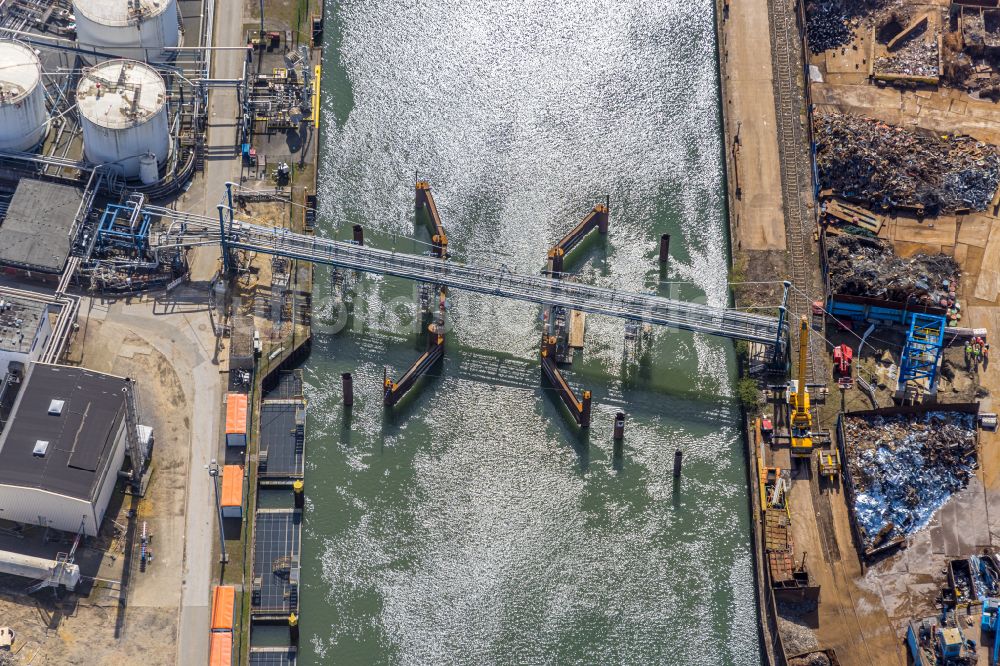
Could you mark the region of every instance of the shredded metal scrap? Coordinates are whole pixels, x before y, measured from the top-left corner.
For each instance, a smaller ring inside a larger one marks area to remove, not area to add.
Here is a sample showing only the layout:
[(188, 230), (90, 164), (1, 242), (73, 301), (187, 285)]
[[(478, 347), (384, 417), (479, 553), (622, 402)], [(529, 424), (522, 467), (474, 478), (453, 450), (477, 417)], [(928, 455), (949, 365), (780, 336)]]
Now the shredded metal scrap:
[(792, 658), (788, 660), (788, 666), (831, 666), (832, 662), (825, 652), (814, 652), (812, 653)]
[(915, 207), (923, 206), (928, 212), (953, 212), (964, 209), (983, 210), (989, 205), (1000, 182), (1000, 156), (995, 146), (966, 137), (923, 136), (877, 120), (835, 113), (814, 115), (817, 166), (821, 187), (832, 189), (846, 198), (864, 201), (876, 208)]
[(919, 416), (896, 416), (848, 417), (843, 420), (846, 442), (847, 466), (856, 492), (854, 506), (856, 518), (863, 532), (866, 548), (875, 547), (890, 539), (911, 534), (925, 526), (933, 515), (951, 495), (965, 487), (977, 466), (975, 428), (973, 415), (956, 412), (934, 412)]
[(914, 40), (898, 51), (890, 55), (877, 58), (874, 67), (876, 72), (921, 77), (937, 77), (939, 73), (939, 55), (936, 41), (926, 42), (919, 40)]
[(827, 237), (827, 261), (832, 293), (883, 299), (903, 303), (947, 307), (953, 304), (960, 274), (959, 268), (954, 259), (944, 254), (932, 255), (919, 254), (909, 258), (902, 258), (895, 254), (889, 244), (881, 240), (847, 235)]
[(1000, 14), (994, 10), (980, 10), (976, 8), (967, 8), (962, 13), (962, 37), (966, 44), (974, 48), (995, 47), (1000, 45), (1000, 24), (998, 20)]
[(810, 50), (816, 54), (822, 53), (827, 50), (846, 45), (851, 42), (853, 35), (843, 4), (840, 0), (815, 0), (807, 5), (807, 33)]

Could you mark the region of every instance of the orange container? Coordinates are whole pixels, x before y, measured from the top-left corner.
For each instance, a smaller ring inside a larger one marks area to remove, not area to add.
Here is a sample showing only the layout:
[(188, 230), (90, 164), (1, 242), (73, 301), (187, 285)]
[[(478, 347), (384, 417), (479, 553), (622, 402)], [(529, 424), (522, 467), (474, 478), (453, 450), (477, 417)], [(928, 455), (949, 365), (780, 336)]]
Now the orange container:
[(209, 666), (232, 666), (233, 635), (232, 631), (221, 631), (211, 633)]
[(240, 393), (228, 393), (226, 407), (226, 446), (234, 446), (245, 447), (247, 443), (247, 431), (248, 395)]
[(239, 465), (227, 465), (223, 467), (222, 482), (221, 506), (223, 518), (242, 518), (243, 492), (243, 467)]
[(234, 628), (235, 598), (236, 594), (235, 587), (219, 585), (215, 587), (213, 594), (211, 628), (213, 632), (222, 630), (228, 633)]

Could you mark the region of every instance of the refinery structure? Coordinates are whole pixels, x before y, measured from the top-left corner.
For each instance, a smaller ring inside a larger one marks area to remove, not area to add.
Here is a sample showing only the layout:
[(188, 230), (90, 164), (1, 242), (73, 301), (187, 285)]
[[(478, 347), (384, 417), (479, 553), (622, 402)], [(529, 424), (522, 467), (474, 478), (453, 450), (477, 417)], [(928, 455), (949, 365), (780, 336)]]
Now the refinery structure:
[[(223, 89), (238, 99), (235, 140), (226, 152), (242, 156), (246, 167), (258, 167), (251, 145), (256, 137), (294, 131), (315, 117), (314, 74), (308, 48), (296, 45), (289, 34), (247, 32), (246, 47), (225, 47), (243, 53), (240, 76), (210, 78), (211, 32), (216, 10), (207, 0), (0, 0), (0, 268), (38, 276), (47, 274), (104, 293), (130, 293), (171, 283), (185, 273), (186, 252), (181, 248), (152, 251), (148, 238), (177, 220), (163, 217), (149, 204), (168, 203), (185, 192), (210, 155), (206, 145), (208, 96), (211, 89)], [(280, 58), (282, 66), (261, 70), (260, 54), (265, 51)], [(280, 164), (273, 164), (271, 177), (280, 180)]]
[[(234, 636), (231, 602), (228, 622), (213, 606), (211, 621), (185, 609), (205, 605), (213, 535), (197, 527), (211, 499), (207, 483), (218, 478), (219, 529), (230, 532), (245, 520), (243, 455), (252, 429), (244, 406), (244, 444), (211, 452), (213, 420), (191, 409), (211, 411), (221, 391), (220, 366), (232, 369), (234, 398), (224, 404), (235, 408), (256, 364), (256, 348), (229, 348), (234, 314), (246, 316), (227, 292), (228, 268), (221, 273), (220, 195), (226, 195), (231, 228), (234, 206), (256, 201), (283, 206), (292, 190), (292, 172), (316, 157), (314, 134), (318, 126), (319, 31), (234, 21), (230, 7), (214, 0), (0, 0), (0, 626), (0, 663), (10, 651), (20, 663), (115, 663), (117, 650), (155, 635), (159, 647), (174, 642), (160, 630), (177, 625), (176, 663), (205, 663), (231, 663), (225, 656), (250, 635)], [(45, 607), (87, 603), (65, 626), (84, 618), (92, 649), (83, 658), (46, 652), (44, 636), (32, 636), (33, 619), (19, 616), (29, 595)], [(291, 418), (293, 432), (270, 446), (269, 483), (288, 484), (302, 477), (304, 404), (268, 406), (278, 419)], [(269, 545), (282, 565), (257, 587), (259, 611), (295, 613), (298, 568), (277, 543)], [(171, 617), (147, 632), (140, 611), (130, 635), (124, 629), (127, 605), (134, 599)], [(203, 302), (184, 314), (164, 317), (155, 300), (181, 294)], [(301, 510), (261, 519), (295, 535)], [(103, 303), (117, 310), (103, 323), (93, 309)], [(207, 308), (197, 289), (211, 282)], [(231, 255), (245, 273), (247, 252)], [(118, 307), (134, 307), (124, 325)], [(204, 238), (206, 224), (216, 231), (216, 238)], [(137, 580), (156, 559), (150, 577)], [(274, 657), (267, 649), (254, 662)]]
[(46, 107), (41, 64), (35, 52), (23, 43), (12, 41), (0, 42), (0, 61), (8, 63), (0, 73), (0, 133), (0, 148), (5, 151), (28, 151), (38, 146), (48, 130), (48, 115)]
[(81, 77), (76, 90), (76, 97), (82, 129), (84, 156), (88, 162), (99, 165), (108, 165), (126, 179), (139, 179), (143, 186), (156, 184), (160, 179), (160, 168), (165, 165), (170, 154), (170, 138), (165, 81), (153, 67), (134, 60), (110, 60), (86, 69)]
[[(4, 66), (0, 73), (0, 116), (4, 120), (0, 144), (6, 175), (32, 175), (84, 185), (94, 171), (110, 182), (100, 187), (107, 193), (141, 189), (162, 197), (184, 185), (192, 175), (199, 143), (198, 132), (206, 98), (206, 50), (197, 48), (177, 50), (185, 31), (200, 32), (201, 18), (180, 21), (176, 2), (79, 0), (70, 5), (18, 2), (0, 3), (0, 54)], [(151, 173), (150, 155), (156, 158), (156, 174)], [(145, 166), (140, 176), (139, 162)]]
[[(207, 71), (204, 44), (204, 11), (182, 19), (176, 0), (78, 0), (74, 3), (17, 1), (0, 3), (0, 181), (0, 265), (27, 274), (61, 276), (65, 270), (71, 280), (93, 278), (95, 286), (120, 289), (172, 279), (181, 258), (173, 256), (163, 265), (154, 257), (143, 254), (140, 236), (149, 232), (152, 221), (118, 216), (119, 208), (140, 197), (145, 201), (174, 197), (188, 186), (202, 160)], [(130, 223), (126, 253), (119, 252), (123, 223)], [(178, 51), (186, 33), (197, 39), (187, 51)], [(39, 225), (39, 212), (47, 213)]]

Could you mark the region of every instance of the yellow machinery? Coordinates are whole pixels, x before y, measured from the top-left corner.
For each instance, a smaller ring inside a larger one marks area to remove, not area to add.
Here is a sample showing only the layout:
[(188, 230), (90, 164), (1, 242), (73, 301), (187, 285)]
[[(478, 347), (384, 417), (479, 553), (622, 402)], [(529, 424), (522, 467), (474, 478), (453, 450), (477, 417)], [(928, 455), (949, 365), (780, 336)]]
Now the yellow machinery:
[(821, 475), (827, 479), (830, 483), (834, 482), (839, 474), (840, 468), (839, 451), (835, 448), (827, 451), (821, 450), (819, 454), (819, 471)]
[(797, 379), (790, 382), (786, 391), (786, 395), (790, 413), (789, 422), (791, 433), (791, 456), (808, 458), (812, 453), (814, 447), (809, 395), (806, 385), (806, 379), (808, 363), (809, 325), (807, 317), (803, 316), (801, 320), (799, 339), (799, 353)]

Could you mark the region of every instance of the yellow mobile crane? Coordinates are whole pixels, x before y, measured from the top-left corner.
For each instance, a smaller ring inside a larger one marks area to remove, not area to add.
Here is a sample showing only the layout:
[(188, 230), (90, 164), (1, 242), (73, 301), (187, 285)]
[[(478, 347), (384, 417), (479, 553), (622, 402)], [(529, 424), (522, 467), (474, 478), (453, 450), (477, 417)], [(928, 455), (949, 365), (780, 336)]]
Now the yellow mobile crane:
[(812, 428), (813, 424), (808, 391), (806, 385), (806, 380), (808, 363), (809, 331), (808, 317), (802, 316), (800, 325), (797, 379), (790, 381), (786, 391), (786, 397), (790, 412), (789, 423), (791, 434), (791, 456), (796, 457), (808, 458), (812, 453), (814, 446)]

